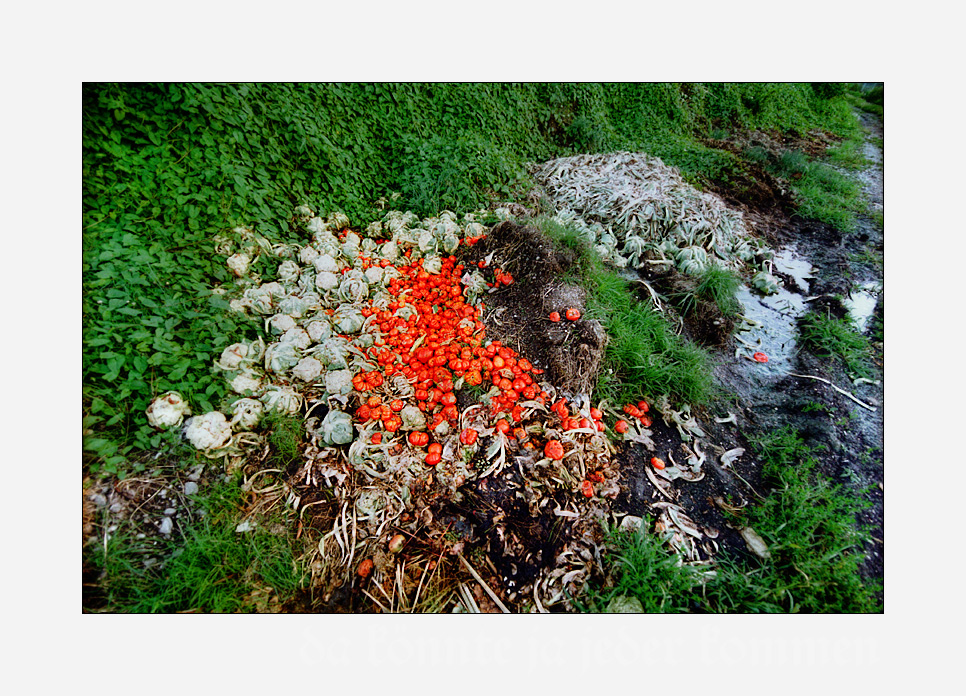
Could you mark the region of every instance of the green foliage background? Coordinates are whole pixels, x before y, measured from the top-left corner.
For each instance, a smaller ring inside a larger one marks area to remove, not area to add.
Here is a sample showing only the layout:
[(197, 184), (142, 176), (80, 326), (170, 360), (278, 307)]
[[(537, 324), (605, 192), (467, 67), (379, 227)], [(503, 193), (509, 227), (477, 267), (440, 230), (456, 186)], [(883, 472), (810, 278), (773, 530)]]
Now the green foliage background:
[[(215, 408), (229, 396), (223, 378), (211, 372), (211, 362), (227, 344), (256, 335), (258, 324), (226, 312), (227, 303), (211, 294), (211, 286), (230, 280), (223, 258), (213, 253), (211, 239), (219, 231), (248, 224), (273, 241), (296, 241), (290, 215), (297, 205), (307, 204), (320, 213), (343, 210), (357, 226), (376, 218), (371, 202), (384, 194), (401, 192), (398, 206), (426, 216), (442, 209), (467, 210), (495, 200), (518, 200), (527, 189), (526, 163), (586, 151), (643, 150), (681, 168), (691, 180), (724, 179), (740, 164), (735, 155), (703, 145), (700, 139), (713, 132), (766, 128), (801, 134), (818, 127), (844, 135), (857, 127), (846, 98), (833, 87), (804, 84), (86, 84), (83, 91), (83, 345), (84, 427), (96, 433), (84, 439), (91, 469), (122, 473), (131, 454), (162, 444), (142, 415), (152, 395), (172, 388), (181, 391), (198, 411)], [(274, 271), (263, 258), (255, 270), (269, 277)]]

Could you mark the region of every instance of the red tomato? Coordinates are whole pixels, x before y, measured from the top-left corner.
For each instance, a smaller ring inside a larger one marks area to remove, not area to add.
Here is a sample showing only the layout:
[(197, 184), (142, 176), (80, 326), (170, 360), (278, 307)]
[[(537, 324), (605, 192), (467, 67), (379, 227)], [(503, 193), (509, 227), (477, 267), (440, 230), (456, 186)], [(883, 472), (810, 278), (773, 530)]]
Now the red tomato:
[(568, 308), (565, 313), (566, 319), (573, 321), (580, 319), (580, 312), (575, 308)]
[(615, 431), (622, 434), (628, 432), (629, 424), (624, 420), (618, 420), (615, 424)]
[(584, 496), (589, 498), (594, 496), (594, 488), (592, 483), (588, 480), (583, 480), (580, 486), (580, 489)]
[(557, 440), (549, 440), (546, 444), (544, 450), (545, 456), (553, 460), (561, 460), (564, 455), (563, 445)]
[(559, 322), (561, 319), (559, 312), (554, 311), (549, 314), (549, 320), (553, 322)]
[(665, 464), (664, 461), (656, 457), (652, 457), (651, 461), (651, 465), (656, 469), (661, 470), (665, 468)]
[(460, 438), (460, 443), (466, 446), (471, 446), (476, 443), (478, 436), (478, 432), (472, 428), (466, 428), (461, 431)]

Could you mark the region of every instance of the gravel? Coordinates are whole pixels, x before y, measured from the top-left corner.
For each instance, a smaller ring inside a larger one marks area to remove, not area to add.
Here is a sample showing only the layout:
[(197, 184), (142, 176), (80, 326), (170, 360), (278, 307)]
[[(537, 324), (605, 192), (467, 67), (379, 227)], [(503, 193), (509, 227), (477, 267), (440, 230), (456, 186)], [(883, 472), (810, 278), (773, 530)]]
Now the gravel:
[(193, 495), (197, 493), (199, 489), (199, 487), (197, 483), (193, 481), (190, 481), (184, 484), (184, 495)]
[(159, 528), (160, 534), (167, 535), (171, 533), (173, 529), (173, 520), (169, 517), (163, 517)]

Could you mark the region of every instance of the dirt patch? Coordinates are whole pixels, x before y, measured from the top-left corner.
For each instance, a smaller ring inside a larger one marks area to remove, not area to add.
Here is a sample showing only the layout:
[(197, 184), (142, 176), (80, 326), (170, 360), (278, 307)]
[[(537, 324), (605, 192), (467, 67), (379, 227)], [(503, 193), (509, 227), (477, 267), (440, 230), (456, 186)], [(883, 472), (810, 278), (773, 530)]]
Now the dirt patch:
[(537, 366), (547, 370), (550, 381), (569, 395), (589, 394), (596, 383), (599, 366), (607, 341), (607, 335), (598, 321), (585, 320), (552, 322), (548, 317), (554, 311), (563, 317), (568, 309), (575, 309), (584, 315), (586, 296), (582, 288), (562, 281), (576, 260), (570, 251), (557, 247), (537, 229), (505, 221), (494, 226), (483, 241), (467, 250), (461, 260), (467, 267), (478, 267), (481, 260), (490, 259), (484, 273), (497, 268), (512, 275), (515, 281), (510, 285), (497, 285), (486, 298), (487, 311), (484, 319), (491, 337), (527, 356)]

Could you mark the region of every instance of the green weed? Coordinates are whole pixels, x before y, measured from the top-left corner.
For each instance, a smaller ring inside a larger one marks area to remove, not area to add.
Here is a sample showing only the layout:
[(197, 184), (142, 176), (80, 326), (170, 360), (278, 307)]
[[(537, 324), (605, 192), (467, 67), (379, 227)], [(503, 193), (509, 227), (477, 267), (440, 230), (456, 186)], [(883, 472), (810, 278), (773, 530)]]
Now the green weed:
[(802, 406), (801, 410), (803, 413), (816, 412), (820, 412), (831, 413), (831, 409), (826, 405), (813, 402), (809, 402)]
[(281, 467), (286, 467), (300, 459), (300, 451), (299, 446), (305, 438), (305, 426), (302, 418), (285, 415), (278, 412), (270, 412), (265, 417), (262, 423), (268, 434), (268, 440), (273, 449), (277, 464)]
[(847, 232), (855, 231), (856, 225), (856, 213), (862, 210), (860, 185), (854, 180), (824, 164), (810, 161), (804, 170), (802, 178), (794, 183), (793, 187), (799, 204), (799, 213), (804, 217), (819, 220)]
[(744, 523), (753, 528), (768, 544), (772, 557), (763, 574), (734, 564), (720, 573), (711, 591), (710, 604), (717, 611), (735, 609), (734, 598), (746, 596), (750, 585), (758, 602), (785, 612), (830, 613), (874, 612), (881, 610), (875, 598), (876, 586), (862, 579), (860, 569), (864, 557), (861, 548), (869, 536), (857, 527), (856, 516), (867, 504), (820, 474), (812, 452), (797, 434), (787, 428), (759, 438), (755, 444), (763, 460), (763, 476), (776, 487), (760, 505), (749, 509)]
[(291, 550), (289, 537), (268, 532), (266, 520), (252, 531), (243, 534), (235, 532), (244, 495), (237, 484), (223, 484), (212, 491), (206, 502), (207, 514), (194, 522), (182, 538), (163, 543), (161, 564), (145, 568), (144, 557), (157, 552), (135, 537), (125, 522), (105, 546), (88, 550), (91, 563), (101, 572), (100, 587), (105, 595), (106, 610), (114, 612), (141, 613), (193, 611), (208, 612), (233, 612), (251, 610), (245, 599), (255, 590), (268, 585), (281, 600), (292, 595), (301, 583), (301, 576)]
[(694, 588), (702, 580), (699, 572), (689, 566), (682, 566), (677, 555), (668, 551), (660, 537), (643, 529), (633, 532), (614, 532), (608, 536), (606, 557), (614, 585), (607, 589), (596, 587), (591, 589), (578, 605), (585, 612), (605, 612), (612, 599), (619, 597), (632, 597), (640, 601), (644, 612), (651, 613), (680, 613), (690, 611)]
[(803, 153), (796, 150), (788, 150), (783, 152), (779, 159), (778, 170), (781, 175), (787, 177), (804, 174), (808, 166), (808, 157)]
[(677, 612), (690, 610), (719, 613), (865, 613), (882, 611), (878, 584), (861, 579), (862, 547), (869, 535), (857, 526), (855, 514), (868, 505), (831, 482), (819, 472), (811, 450), (797, 434), (785, 428), (759, 439), (754, 443), (763, 463), (763, 476), (774, 488), (761, 504), (749, 507), (739, 516), (733, 516), (733, 524), (751, 527), (767, 542), (771, 559), (759, 560), (748, 557), (726, 556), (717, 559), (714, 578), (703, 579), (693, 567), (678, 564), (677, 556), (668, 552), (661, 539), (652, 534), (611, 534), (603, 557), (612, 582), (610, 588), (592, 587), (580, 608), (586, 611), (605, 611), (608, 600), (621, 595), (637, 597), (646, 611)]
[(735, 317), (739, 314), (741, 306), (736, 297), (737, 291), (741, 284), (741, 278), (736, 272), (712, 263), (703, 273), (698, 276), (698, 283), (692, 292), (685, 293), (673, 298), (679, 308), (686, 317), (694, 311), (699, 299), (714, 303), (722, 315), (726, 317)]
[(835, 165), (845, 168), (854, 170), (863, 168), (869, 163), (862, 151), (864, 142), (864, 139), (860, 133), (856, 133), (851, 137), (842, 141), (838, 146), (827, 148), (826, 155), (828, 161)]
[(868, 376), (870, 372), (869, 358), (870, 351), (867, 339), (861, 335), (848, 319), (837, 319), (815, 312), (809, 312), (798, 319), (799, 335), (803, 346), (809, 348), (817, 355), (824, 357), (838, 357), (849, 371), (860, 376)]

